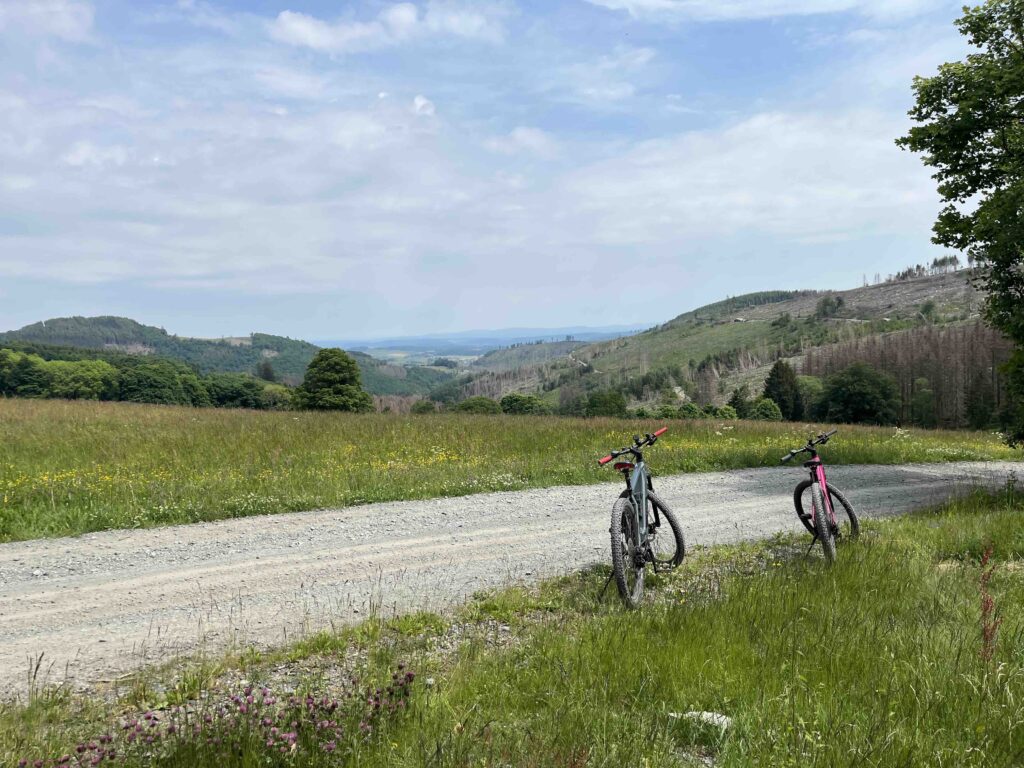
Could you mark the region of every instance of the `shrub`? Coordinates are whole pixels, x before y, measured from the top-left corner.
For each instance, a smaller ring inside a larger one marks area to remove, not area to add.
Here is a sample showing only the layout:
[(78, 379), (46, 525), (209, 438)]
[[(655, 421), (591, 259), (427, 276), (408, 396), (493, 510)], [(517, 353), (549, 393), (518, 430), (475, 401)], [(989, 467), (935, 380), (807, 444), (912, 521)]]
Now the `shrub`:
[(717, 409), (717, 418), (728, 420), (735, 420), (739, 418), (736, 411), (731, 405), (724, 405)]
[(779, 407), (774, 401), (769, 398), (762, 397), (755, 402), (752, 407), (751, 418), (756, 420), (773, 421), (783, 421), (783, 415)]
[(437, 412), (437, 406), (432, 400), (422, 399), (424, 400), (419, 400), (412, 404), (410, 411), (410, 413), (419, 415), (426, 414), (432, 414)]
[(474, 396), (460, 402), (454, 406), (453, 410), (464, 413), (485, 414), (496, 414), (501, 413), (501, 408), (498, 402), (490, 398), (483, 396)]
[(688, 401), (678, 408), (678, 417), (684, 419), (701, 419), (705, 418), (705, 415), (701, 408), (695, 403), (691, 401)]
[(549, 413), (550, 410), (544, 402), (536, 395), (529, 395), (518, 393), (509, 393), (502, 398), (500, 402), (500, 409), (503, 413), (515, 415), (543, 415)]
[(675, 419), (679, 418), (680, 411), (681, 409), (671, 405), (665, 404), (659, 406), (656, 412), (657, 417), (663, 419)]
[(624, 394), (613, 390), (591, 392), (587, 398), (585, 409), (585, 415), (589, 417), (603, 416), (616, 417), (625, 417), (627, 409)]
[(733, 391), (728, 403), (734, 410), (738, 418), (745, 419), (750, 417), (751, 405), (750, 392), (748, 384), (733, 390)]

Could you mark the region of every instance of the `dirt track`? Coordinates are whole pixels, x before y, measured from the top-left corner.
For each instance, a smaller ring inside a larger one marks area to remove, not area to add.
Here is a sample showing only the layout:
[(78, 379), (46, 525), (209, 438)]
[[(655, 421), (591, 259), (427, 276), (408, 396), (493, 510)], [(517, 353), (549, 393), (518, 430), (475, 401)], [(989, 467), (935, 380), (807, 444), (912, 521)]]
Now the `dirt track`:
[[(135, 667), (201, 648), (217, 649), (247, 643), (270, 646), (317, 628), (354, 621), (376, 609), (385, 613), (421, 608), (440, 609), (482, 588), (514, 580), (540, 578), (609, 559), (609, 511), (619, 487), (608, 484), (485, 494), (458, 498), (382, 504), (136, 531), (114, 531), (77, 537), (0, 545), (0, 696), (24, 689), (30, 658), (43, 653), (52, 681), (68, 678), (78, 683), (109, 679)], [(656, 478), (658, 494), (679, 514), (690, 544), (727, 542), (801, 528), (791, 508), (791, 491), (803, 471), (771, 468)], [(934, 503), (972, 484), (1001, 485), (1011, 470), (1024, 478), (1024, 462), (881, 466), (841, 466), (830, 469), (830, 480), (845, 491), (864, 517), (883, 517)]]

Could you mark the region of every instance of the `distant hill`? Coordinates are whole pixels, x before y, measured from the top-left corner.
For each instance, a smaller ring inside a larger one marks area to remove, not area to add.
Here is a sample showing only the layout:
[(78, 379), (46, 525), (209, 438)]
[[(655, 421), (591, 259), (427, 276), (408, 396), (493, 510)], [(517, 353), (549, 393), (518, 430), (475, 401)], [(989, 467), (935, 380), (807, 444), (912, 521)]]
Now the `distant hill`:
[[(550, 344), (525, 347), (520, 368), (512, 367), (519, 348), (497, 352), (487, 366), (488, 355), (478, 360), (477, 368), (488, 368), (462, 383), (461, 394), (497, 397), (510, 391), (542, 393), (551, 405), (558, 405), (566, 396), (605, 387), (622, 389), (636, 401), (655, 399), (665, 388), (676, 389), (700, 401), (724, 402), (735, 380), (759, 389), (770, 364), (780, 357), (797, 358), (810, 349), (924, 325), (947, 325), (977, 319), (982, 296), (970, 285), (966, 270), (879, 284), (845, 291), (767, 291), (728, 298), (683, 313), (663, 324), (634, 335), (567, 348)], [(818, 308), (823, 299), (838, 305), (823, 314)], [(921, 313), (930, 304), (927, 320)]]
[[(217, 372), (252, 373), (260, 361), (269, 360), (280, 380), (293, 384), (301, 382), (305, 369), (320, 347), (304, 341), (257, 332), (245, 337), (203, 339), (171, 335), (161, 328), (145, 325), (128, 318), (103, 316), (56, 318), (36, 323), (0, 335), (0, 343), (17, 341), (67, 347), (91, 349), (135, 355), (151, 355), (183, 361), (204, 373)], [(449, 370), (388, 365), (361, 353), (353, 353), (362, 371), (364, 387), (375, 395), (406, 395), (423, 394), (452, 376)]]

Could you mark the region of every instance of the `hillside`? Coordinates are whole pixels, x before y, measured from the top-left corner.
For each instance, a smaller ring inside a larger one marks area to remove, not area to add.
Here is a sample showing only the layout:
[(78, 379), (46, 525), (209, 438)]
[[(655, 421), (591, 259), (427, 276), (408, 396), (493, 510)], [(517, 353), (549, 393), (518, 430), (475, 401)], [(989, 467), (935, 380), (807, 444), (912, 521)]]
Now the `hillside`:
[[(178, 360), (193, 366), (202, 373), (221, 372), (252, 373), (261, 361), (269, 359), (279, 379), (291, 384), (300, 383), (308, 364), (319, 348), (305, 341), (256, 332), (246, 337), (203, 339), (173, 335), (161, 328), (144, 325), (128, 318), (104, 316), (57, 318), (35, 323), (0, 335), (0, 345), (6, 342), (23, 342), (137, 355), (150, 355)], [(451, 376), (450, 372), (441, 369), (387, 365), (365, 354), (353, 353), (362, 372), (364, 385), (370, 393), (382, 395), (421, 395)]]
[[(593, 389), (609, 387), (623, 389), (635, 401), (650, 401), (668, 386), (700, 402), (725, 402), (735, 379), (759, 389), (770, 364), (780, 357), (800, 358), (807, 350), (930, 324), (942, 326), (967, 321), (978, 316), (982, 297), (969, 283), (966, 270), (868, 286), (845, 291), (768, 291), (729, 298), (691, 310), (637, 335), (577, 346), (559, 357), (549, 345), (541, 345), (532, 353), (543, 359), (527, 360), (518, 368), (492, 366), (464, 385), (464, 394), (496, 397), (508, 391), (541, 392), (553, 406)], [(824, 299), (828, 305), (823, 313), (819, 305)]]

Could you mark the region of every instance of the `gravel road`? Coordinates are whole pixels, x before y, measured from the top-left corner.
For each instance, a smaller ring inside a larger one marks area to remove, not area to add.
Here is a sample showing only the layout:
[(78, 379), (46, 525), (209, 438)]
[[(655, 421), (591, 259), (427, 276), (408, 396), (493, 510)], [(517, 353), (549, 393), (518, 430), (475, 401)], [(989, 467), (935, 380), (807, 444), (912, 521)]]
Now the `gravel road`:
[[(351, 622), (370, 613), (443, 608), (483, 588), (521, 579), (538, 579), (609, 559), (608, 516), (619, 486), (607, 484), (484, 494), (448, 499), (390, 503), (143, 530), (105, 532), (77, 537), (0, 545), (0, 698), (24, 690), (31, 658), (42, 654), (51, 682), (65, 679), (78, 685), (112, 679), (140, 665), (162, 662), (178, 654), (245, 644), (274, 645), (323, 627)], [(804, 471), (772, 468), (662, 477), (655, 480), (656, 490), (681, 518), (689, 544), (709, 544), (764, 537), (779, 531), (801, 530), (789, 500)], [(974, 484), (998, 485), (1013, 471), (1024, 478), (1024, 461), (890, 466), (838, 466), (830, 469), (830, 480), (846, 492), (863, 517), (882, 517), (935, 503)]]

